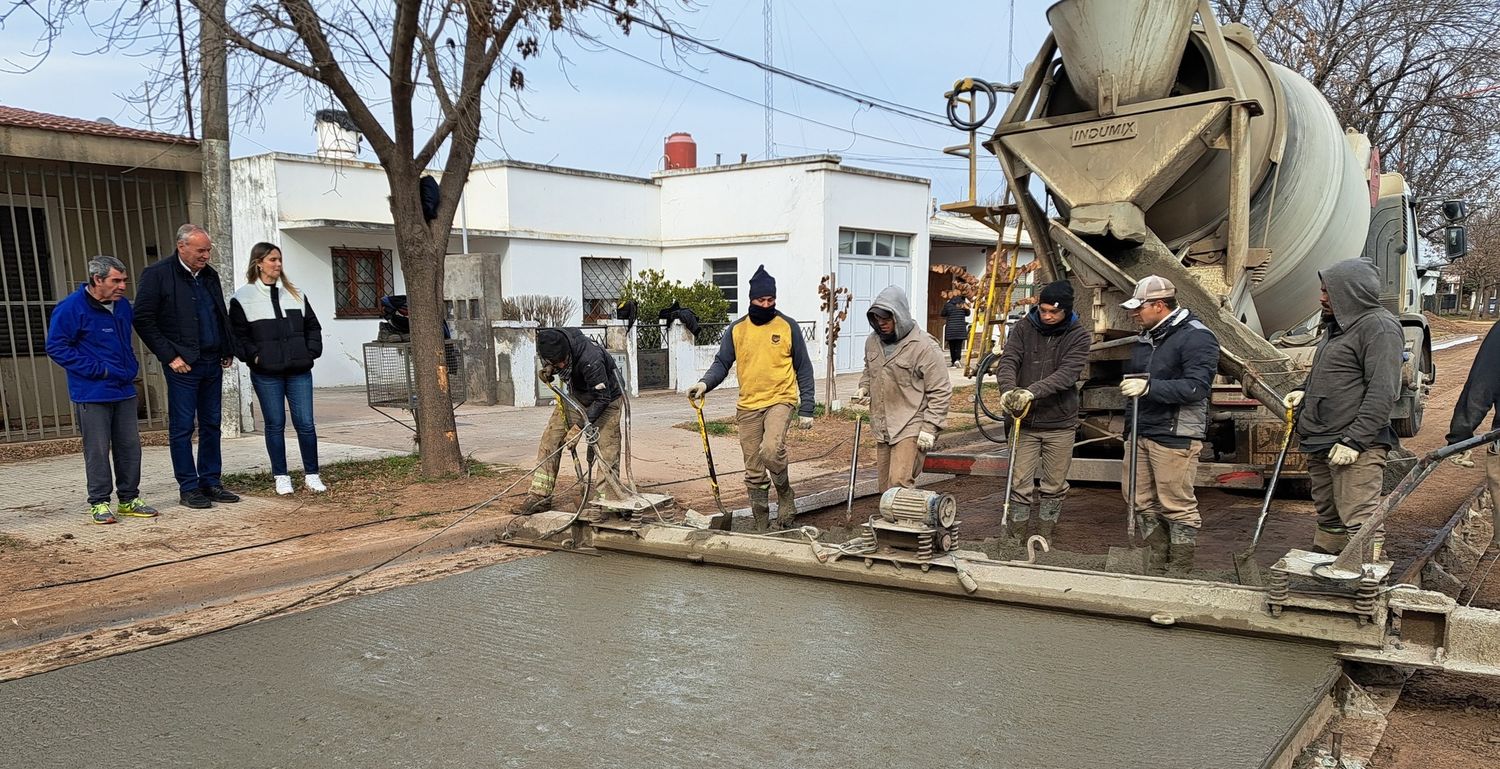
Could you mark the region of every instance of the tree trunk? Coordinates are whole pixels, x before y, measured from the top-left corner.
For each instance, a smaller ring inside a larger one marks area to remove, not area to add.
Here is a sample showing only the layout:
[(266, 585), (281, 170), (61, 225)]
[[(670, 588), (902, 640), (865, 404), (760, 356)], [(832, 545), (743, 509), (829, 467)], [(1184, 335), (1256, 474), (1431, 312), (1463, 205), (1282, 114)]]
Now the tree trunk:
[(437, 234), (421, 219), (420, 205), (407, 205), (397, 198), (417, 195), (417, 184), (400, 181), (392, 174), (392, 203), (398, 247), (410, 307), (411, 353), (417, 391), (418, 429), (422, 475), (429, 478), (462, 474), (463, 464), (452, 406), (449, 371), (442, 330), (446, 313), (443, 298), (443, 276), (447, 242), (446, 231)]
[(1468, 320), (1474, 321), (1478, 319), (1481, 302), (1482, 289), (1476, 286), (1471, 296), (1471, 306), (1468, 315)]

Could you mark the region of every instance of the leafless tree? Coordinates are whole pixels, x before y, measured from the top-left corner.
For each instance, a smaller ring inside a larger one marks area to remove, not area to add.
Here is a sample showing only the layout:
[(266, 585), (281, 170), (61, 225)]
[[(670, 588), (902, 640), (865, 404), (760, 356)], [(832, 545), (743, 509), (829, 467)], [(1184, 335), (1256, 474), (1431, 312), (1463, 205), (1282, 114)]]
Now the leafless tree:
[[(1364, 133), (1381, 153), (1384, 168), (1401, 171), (1420, 196), (1462, 197), (1493, 200), (1500, 159), (1500, 61), (1493, 44), (1500, 36), (1500, 0), (1215, 0), (1222, 21), (1243, 23), (1256, 33), (1262, 49), (1273, 60), (1301, 73), (1326, 96), (1340, 122)], [(1430, 207), (1422, 212), (1425, 227), (1436, 227), (1438, 213)]]
[(1467, 256), (1443, 269), (1446, 274), (1459, 276), (1461, 280), (1460, 300), (1466, 292), (1473, 292), (1474, 302), (1469, 314), (1470, 319), (1476, 319), (1483, 313), (1487, 312), (1487, 300), (1500, 290), (1500, 211), (1493, 206), (1484, 206), (1470, 216), (1467, 222), (1470, 240), (1470, 252)]
[[(669, 29), (670, 23), (657, 0), (291, 0), (277, 2), (189, 0), (198, 22), (220, 29), (229, 47), (232, 86), (237, 105), (258, 104), (278, 93), (297, 92), (340, 105), (363, 134), (387, 176), (395, 234), (411, 307), (412, 347), (421, 420), (422, 472), (430, 476), (461, 473), (462, 459), (449, 400), (449, 375), (443, 348), (443, 271), (452, 223), (487, 120), (519, 107), (517, 96), (525, 86), (523, 63), (539, 56), (559, 33), (588, 38), (588, 20), (604, 21), (627, 35), (638, 18)], [(158, 78), (169, 82), (173, 73), (194, 72), (188, 51), (177, 33), (192, 34), (176, 21), (182, 3), (143, 1), (56, 0), (13, 4), (7, 15), (25, 12), (43, 19), (44, 32), (35, 51), (3, 59), (12, 69), (32, 66), (45, 55), (69, 23), (87, 23), (108, 46), (164, 58)], [(425, 218), (419, 191), (420, 176), (440, 163), (442, 195), (434, 218)], [(691, 8), (691, 0), (672, 0), (678, 8)], [(160, 93), (161, 82), (143, 87)]]

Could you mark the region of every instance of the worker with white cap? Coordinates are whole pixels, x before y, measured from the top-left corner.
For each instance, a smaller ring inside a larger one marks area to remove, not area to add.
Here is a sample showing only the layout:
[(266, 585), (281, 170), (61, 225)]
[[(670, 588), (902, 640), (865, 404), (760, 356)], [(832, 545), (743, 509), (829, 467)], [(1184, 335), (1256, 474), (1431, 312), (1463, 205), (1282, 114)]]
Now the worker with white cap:
[[(1185, 577), (1192, 568), (1198, 530), (1201, 525), (1194, 485), (1199, 456), (1206, 434), (1209, 398), (1220, 355), (1218, 338), (1190, 311), (1177, 305), (1175, 285), (1162, 276), (1150, 275), (1137, 282), (1132, 297), (1120, 306), (1130, 312), (1142, 330), (1126, 365), (1120, 390), (1127, 400), (1127, 425), (1133, 416), (1137, 421), (1135, 445), (1126, 445), (1127, 456), (1136, 451), (1135, 501), (1136, 526), (1149, 548), (1149, 570)], [(1128, 489), (1130, 463), (1125, 463), (1124, 480)]]

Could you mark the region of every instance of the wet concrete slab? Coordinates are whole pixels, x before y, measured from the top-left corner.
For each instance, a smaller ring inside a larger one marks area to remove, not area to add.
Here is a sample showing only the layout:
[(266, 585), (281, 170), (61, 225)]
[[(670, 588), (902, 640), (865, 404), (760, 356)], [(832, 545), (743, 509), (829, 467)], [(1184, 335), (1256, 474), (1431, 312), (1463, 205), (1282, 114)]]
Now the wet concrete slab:
[(1329, 686), (1338, 668), (1328, 649), (771, 575), (613, 555), (600, 558), (554, 554), (380, 593), (178, 644), (76, 666), (0, 685), (0, 765), (8, 767), (616, 767), (1236, 767), (1262, 767)]

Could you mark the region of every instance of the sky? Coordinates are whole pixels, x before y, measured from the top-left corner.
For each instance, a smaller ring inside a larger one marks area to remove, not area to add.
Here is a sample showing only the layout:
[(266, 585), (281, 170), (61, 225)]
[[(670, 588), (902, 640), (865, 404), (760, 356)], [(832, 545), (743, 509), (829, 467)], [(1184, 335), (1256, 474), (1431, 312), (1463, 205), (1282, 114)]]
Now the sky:
[[(649, 31), (638, 28), (625, 38), (596, 18), (585, 26), (612, 49), (589, 48), (565, 35), (526, 66), (525, 114), (511, 122), (490, 109), (478, 152), (481, 160), (511, 159), (644, 177), (660, 168), (663, 138), (675, 131), (691, 132), (697, 142), (699, 163), (766, 158), (764, 78), (761, 69), (711, 53), (694, 53), (678, 62)], [(776, 67), (941, 116), (945, 93), (959, 77), (973, 76), (1000, 83), (1017, 80), (1046, 35), (1044, 12), (1052, 0), (968, 0), (938, 4), (897, 0), (772, 0), (772, 61)], [(966, 161), (941, 154), (940, 147), (966, 142), (966, 135), (955, 129), (881, 111), (774, 76), (774, 157), (834, 152), (848, 164), (929, 178), (939, 203), (966, 197)], [(80, 27), (70, 29), (42, 65), (27, 74), (0, 73), (0, 104), (88, 119), (105, 117), (123, 125), (152, 128), (121, 95), (138, 86), (152, 62), (124, 52), (96, 54), (97, 40)], [(310, 154), (315, 148), (311, 111), (320, 105), (290, 94), (257, 115), (233, 107), (231, 153), (235, 158), (275, 151)], [(673, 11), (674, 20), (690, 35), (749, 58), (765, 61), (763, 0), (705, 0), (690, 12)], [(13, 15), (0, 29), (0, 50), (21, 51), (34, 47), (37, 26)], [(995, 196), (1004, 176), (987, 153), (979, 176), (980, 197)], [(163, 94), (162, 100), (181, 99), (181, 94)]]

